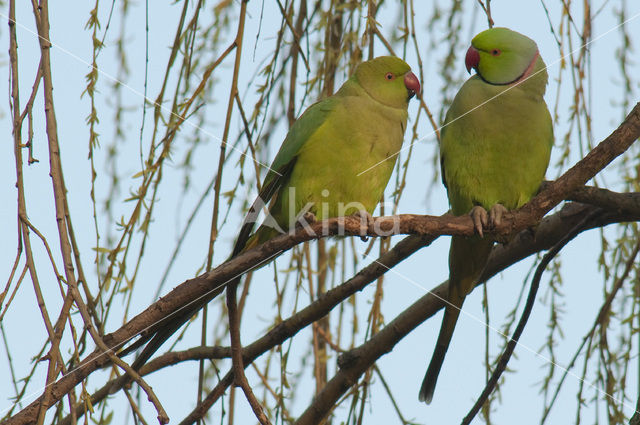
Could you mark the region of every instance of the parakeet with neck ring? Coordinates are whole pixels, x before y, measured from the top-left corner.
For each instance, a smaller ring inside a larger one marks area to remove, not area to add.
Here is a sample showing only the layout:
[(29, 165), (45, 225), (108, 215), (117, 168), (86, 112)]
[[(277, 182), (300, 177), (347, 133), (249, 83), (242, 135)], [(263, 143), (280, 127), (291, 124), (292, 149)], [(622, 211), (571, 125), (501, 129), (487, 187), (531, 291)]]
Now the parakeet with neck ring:
[(483, 237), (483, 229), (498, 225), (504, 212), (521, 207), (534, 196), (543, 180), (549, 162), (553, 139), (552, 121), (544, 98), (548, 77), (545, 64), (540, 56), (536, 43), (528, 37), (506, 28), (491, 28), (474, 37), (465, 57), (466, 70), (477, 72), (462, 85), (447, 113), (441, 134), (440, 153), (443, 184), (446, 186), (452, 213), (457, 216), (470, 213), (478, 235), (471, 238), (452, 236), (449, 258), (449, 283), (444, 315), (434, 352), (419, 393), (419, 400), (431, 403), (437, 381), (464, 299), (476, 284), (485, 266), (493, 244), (491, 239)]

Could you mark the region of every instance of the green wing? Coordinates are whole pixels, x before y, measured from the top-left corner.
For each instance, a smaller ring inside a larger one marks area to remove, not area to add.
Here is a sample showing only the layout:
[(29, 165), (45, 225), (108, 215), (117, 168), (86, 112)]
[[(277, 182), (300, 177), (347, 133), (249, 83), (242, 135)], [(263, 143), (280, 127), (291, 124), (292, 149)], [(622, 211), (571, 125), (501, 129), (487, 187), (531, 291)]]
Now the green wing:
[(446, 178), (445, 160), (445, 156), (442, 152), (442, 146), (441, 148), (443, 142), (447, 136), (447, 129), (450, 123), (451, 119), (450, 117), (451, 113), (451, 109), (449, 109), (446, 114), (443, 126), (441, 127), (440, 140), (440, 148), (439, 146), (440, 154), (440, 162), (441, 180), (446, 189), (448, 189)]
[(273, 161), (265, 178), (258, 196), (250, 208), (242, 226), (232, 252), (233, 257), (242, 252), (250, 238), (255, 226), (255, 220), (261, 208), (273, 200), (277, 192), (287, 185), (299, 153), (302, 148), (315, 132), (325, 121), (329, 115), (334, 109), (337, 98), (333, 96), (313, 104), (294, 122)]

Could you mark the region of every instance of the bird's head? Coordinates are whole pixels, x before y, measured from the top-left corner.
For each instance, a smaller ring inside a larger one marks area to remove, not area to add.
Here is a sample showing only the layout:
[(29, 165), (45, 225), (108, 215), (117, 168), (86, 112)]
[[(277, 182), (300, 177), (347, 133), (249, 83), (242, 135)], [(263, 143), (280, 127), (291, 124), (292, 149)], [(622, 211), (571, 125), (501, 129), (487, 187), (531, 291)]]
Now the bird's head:
[(359, 64), (355, 72), (355, 76), (358, 82), (370, 96), (380, 102), (389, 106), (400, 108), (406, 108), (408, 102), (415, 94), (420, 92), (420, 83), (408, 64), (401, 59), (393, 56), (381, 56)]
[(506, 28), (491, 28), (480, 33), (474, 37), (465, 57), (465, 64), (469, 73), (473, 67), (481, 79), (490, 84), (503, 85), (517, 83), (530, 76), (539, 56), (537, 45), (533, 40), (521, 34)]

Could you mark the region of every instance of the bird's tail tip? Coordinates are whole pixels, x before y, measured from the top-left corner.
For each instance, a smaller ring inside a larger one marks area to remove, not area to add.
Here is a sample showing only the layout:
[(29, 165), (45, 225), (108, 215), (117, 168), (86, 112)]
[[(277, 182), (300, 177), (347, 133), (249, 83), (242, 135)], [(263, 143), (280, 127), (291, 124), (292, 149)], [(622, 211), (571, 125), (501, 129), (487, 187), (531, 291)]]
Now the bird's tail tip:
[(449, 335), (445, 344), (436, 344), (436, 346), (422, 383), (419, 394), (419, 400), (425, 402), (426, 404), (430, 404), (433, 398), (434, 393), (439, 374), (444, 361), (445, 356), (449, 343), (451, 334), (445, 333), (445, 337)]
[(419, 394), (419, 400), (420, 402), (424, 402), (429, 405), (431, 402), (433, 398), (434, 393), (435, 385), (430, 382), (426, 379), (425, 379), (422, 384)]

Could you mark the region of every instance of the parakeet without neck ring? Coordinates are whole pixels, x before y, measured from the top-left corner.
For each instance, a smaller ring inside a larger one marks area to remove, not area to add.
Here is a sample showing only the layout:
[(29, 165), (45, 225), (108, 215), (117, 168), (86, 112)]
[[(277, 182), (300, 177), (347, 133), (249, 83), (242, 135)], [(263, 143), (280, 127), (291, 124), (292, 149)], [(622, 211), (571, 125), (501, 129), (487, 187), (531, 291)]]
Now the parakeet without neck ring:
[(395, 165), (396, 154), (401, 148), (406, 127), (408, 100), (421, 89), (418, 80), (404, 61), (396, 57), (384, 56), (360, 64), (350, 79), (332, 96), (309, 107), (293, 125), (275, 158), (264, 181), (258, 202), (271, 202), (267, 219), (252, 237), (248, 237), (253, 227), (250, 222), (245, 224), (236, 243), (234, 254), (263, 242), (282, 232), (292, 228), (303, 210), (313, 214), (318, 220), (361, 212), (371, 214), (379, 202)]
[(428, 403), (432, 400), (437, 379), (465, 297), (475, 286), (485, 266), (493, 244), (493, 240), (482, 237), (483, 226), (498, 224), (503, 211), (519, 208), (535, 195), (543, 179), (548, 165), (553, 142), (552, 121), (543, 97), (548, 79), (545, 65), (533, 40), (506, 28), (492, 28), (477, 35), (473, 40), (465, 58), (467, 70), (475, 69), (476, 74), (467, 80), (456, 95), (446, 116), (442, 132), (440, 148), (442, 175), (453, 215), (471, 214), (479, 236), (469, 237), (453, 237), (449, 255), (449, 284), (444, 316), (434, 352), (419, 393), (419, 399)]
[[(420, 89), (419, 81), (404, 61), (396, 57), (386, 56), (364, 62), (357, 66), (354, 73), (335, 94), (310, 106), (292, 126), (274, 159), (264, 180), (259, 194), (243, 224), (233, 250), (232, 257), (294, 227), (305, 208), (318, 219), (349, 215), (357, 212), (371, 214), (379, 202), (392, 172), (403, 141), (406, 126), (408, 102)], [(221, 287), (213, 290), (206, 296), (181, 310), (172, 314), (144, 333), (125, 353), (148, 342), (132, 366), (138, 370), (168, 338), (200, 309), (225, 288)], [(258, 230), (252, 234), (259, 211), (268, 204), (269, 215)]]

